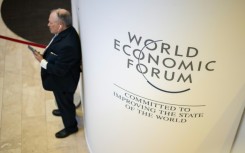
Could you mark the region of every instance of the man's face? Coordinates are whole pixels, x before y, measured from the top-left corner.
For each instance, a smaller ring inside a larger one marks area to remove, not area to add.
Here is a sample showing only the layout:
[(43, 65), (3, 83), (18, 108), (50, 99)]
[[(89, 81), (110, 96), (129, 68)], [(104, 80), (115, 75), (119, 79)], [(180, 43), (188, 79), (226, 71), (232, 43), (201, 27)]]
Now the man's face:
[(52, 34), (58, 34), (59, 33), (61, 28), (61, 24), (58, 22), (58, 18), (56, 12), (52, 12), (49, 17), (48, 21), (48, 25), (49, 29)]

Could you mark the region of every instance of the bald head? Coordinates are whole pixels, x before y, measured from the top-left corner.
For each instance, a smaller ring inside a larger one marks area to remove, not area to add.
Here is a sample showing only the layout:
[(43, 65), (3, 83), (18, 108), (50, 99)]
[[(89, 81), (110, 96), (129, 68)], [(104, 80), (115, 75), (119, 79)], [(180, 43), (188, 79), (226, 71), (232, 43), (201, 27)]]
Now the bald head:
[(70, 12), (64, 9), (55, 9), (53, 10), (52, 10), (49, 17), (48, 24), (49, 29), (52, 34), (57, 34), (65, 30), (71, 26), (72, 26), (72, 18)]
[(57, 16), (58, 21), (62, 23), (67, 27), (70, 27), (72, 24), (72, 19), (71, 14), (68, 10), (60, 8), (56, 9), (55, 9), (50, 12), (53, 13), (55, 12)]

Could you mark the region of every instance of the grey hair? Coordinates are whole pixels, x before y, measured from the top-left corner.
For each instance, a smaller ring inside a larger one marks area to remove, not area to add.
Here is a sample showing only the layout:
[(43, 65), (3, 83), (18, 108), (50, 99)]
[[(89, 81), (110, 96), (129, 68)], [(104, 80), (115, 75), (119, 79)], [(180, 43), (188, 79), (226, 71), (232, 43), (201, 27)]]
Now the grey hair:
[(59, 8), (57, 9), (55, 9), (50, 12), (56, 12), (57, 14), (58, 19), (62, 22), (68, 27), (72, 26), (72, 18), (71, 13), (67, 10)]

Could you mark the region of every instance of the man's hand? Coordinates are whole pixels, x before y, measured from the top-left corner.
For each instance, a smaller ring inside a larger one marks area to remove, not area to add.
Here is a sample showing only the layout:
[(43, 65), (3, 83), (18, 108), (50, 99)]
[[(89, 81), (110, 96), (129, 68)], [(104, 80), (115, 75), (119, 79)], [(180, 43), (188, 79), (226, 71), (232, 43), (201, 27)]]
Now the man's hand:
[(35, 51), (33, 53), (34, 57), (39, 61), (39, 64), (43, 58), (43, 57), (39, 52)]

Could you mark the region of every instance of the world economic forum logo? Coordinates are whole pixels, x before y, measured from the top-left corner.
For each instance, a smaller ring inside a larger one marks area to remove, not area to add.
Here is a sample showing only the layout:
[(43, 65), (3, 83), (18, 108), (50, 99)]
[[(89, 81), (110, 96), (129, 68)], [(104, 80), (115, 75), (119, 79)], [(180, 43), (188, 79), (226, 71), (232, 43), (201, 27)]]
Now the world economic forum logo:
[(145, 39), (141, 36), (128, 32), (128, 38), (126, 42), (118, 39), (114, 39), (114, 49), (123, 55), (127, 57), (127, 59), (125, 67), (128, 69), (133, 69), (141, 75), (146, 81), (149, 85), (158, 90), (163, 92), (170, 93), (182, 93), (191, 90), (191, 86), (194, 81), (194, 76), (198, 73), (205, 73), (214, 71), (216, 60), (203, 60), (199, 55), (199, 50), (195, 47), (176, 45), (171, 44), (166, 42), (162, 40)]

